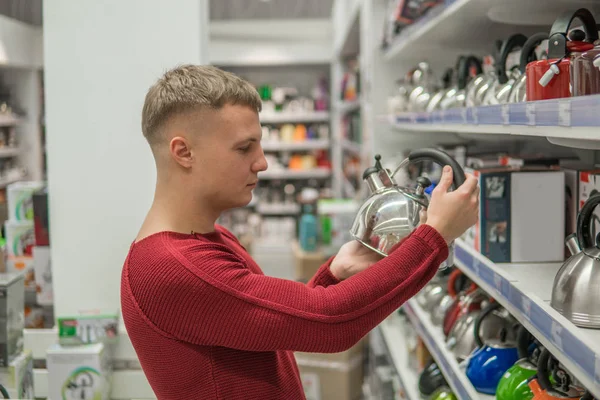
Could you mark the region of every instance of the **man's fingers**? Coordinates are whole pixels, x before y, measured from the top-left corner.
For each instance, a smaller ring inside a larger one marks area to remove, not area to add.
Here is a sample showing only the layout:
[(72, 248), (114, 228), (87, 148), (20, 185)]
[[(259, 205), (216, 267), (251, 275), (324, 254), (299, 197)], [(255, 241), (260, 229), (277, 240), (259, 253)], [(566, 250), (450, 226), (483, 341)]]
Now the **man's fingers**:
[(452, 185), (453, 179), (452, 168), (449, 166), (445, 166), (439, 183), (434, 190), (435, 191), (444, 193), (448, 191)]

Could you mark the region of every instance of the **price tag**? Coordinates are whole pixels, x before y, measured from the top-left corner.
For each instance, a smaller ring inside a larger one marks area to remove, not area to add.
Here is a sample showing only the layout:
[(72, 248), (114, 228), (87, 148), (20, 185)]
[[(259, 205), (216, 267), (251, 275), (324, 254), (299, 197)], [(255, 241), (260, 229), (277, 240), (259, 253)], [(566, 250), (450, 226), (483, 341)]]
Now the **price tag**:
[(525, 109), (526, 115), (527, 125), (531, 126), (535, 126), (536, 125), (535, 116), (535, 104), (533, 103), (526, 103), (526, 111)]
[(499, 274), (495, 273), (494, 274), (494, 284), (496, 291), (500, 294), (502, 294), (502, 278)]
[(522, 309), (523, 313), (527, 319), (527, 320), (531, 320), (531, 300), (525, 296), (523, 294), (521, 302), (522, 304)]
[(551, 332), (551, 337), (554, 344), (562, 351), (563, 349), (562, 339), (562, 335), (563, 327), (556, 322), (557, 321), (552, 321)]
[(558, 104), (559, 108), (558, 109), (558, 122), (560, 126), (571, 127), (571, 101), (567, 100), (560, 100)]
[(478, 124), (478, 109), (476, 107), (472, 107), (474, 108), (471, 108), (472, 119), (472, 123), (474, 124)]
[(478, 277), (479, 275), (480, 268), (480, 264), (479, 260), (475, 259), (473, 261), (472, 268), (474, 272)]
[(503, 104), (501, 108), (501, 113), (502, 117), (503, 125), (509, 125), (510, 123), (510, 109), (508, 104)]
[(461, 110), (461, 115), (463, 125), (468, 123), (468, 108), (464, 108), (464, 106)]

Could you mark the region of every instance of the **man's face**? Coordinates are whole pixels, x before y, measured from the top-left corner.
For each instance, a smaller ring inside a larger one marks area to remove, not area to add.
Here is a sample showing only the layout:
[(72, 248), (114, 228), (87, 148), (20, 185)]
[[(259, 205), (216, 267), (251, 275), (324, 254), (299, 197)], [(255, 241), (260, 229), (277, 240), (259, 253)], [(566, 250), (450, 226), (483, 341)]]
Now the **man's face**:
[(197, 135), (193, 144), (195, 160), (192, 172), (195, 176), (194, 181), (200, 183), (199, 193), (203, 193), (204, 199), (215, 209), (221, 211), (246, 205), (252, 200), (252, 191), (256, 186), (258, 179), (258, 172), (267, 170), (267, 163), (260, 142), (262, 133), (257, 113), (247, 106), (235, 105), (226, 105), (222, 109), (203, 112), (202, 118), (198, 119), (203, 124), (197, 128), (202, 134)]

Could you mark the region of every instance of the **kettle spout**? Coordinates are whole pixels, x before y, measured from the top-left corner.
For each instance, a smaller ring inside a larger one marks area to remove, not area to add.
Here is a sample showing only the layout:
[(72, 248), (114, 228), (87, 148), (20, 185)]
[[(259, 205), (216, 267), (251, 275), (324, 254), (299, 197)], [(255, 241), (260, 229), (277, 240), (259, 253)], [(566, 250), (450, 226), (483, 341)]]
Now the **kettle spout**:
[(577, 235), (574, 233), (572, 234), (571, 234), (565, 239), (565, 243), (571, 254), (572, 255), (579, 254), (582, 250), (579, 243), (577, 239)]

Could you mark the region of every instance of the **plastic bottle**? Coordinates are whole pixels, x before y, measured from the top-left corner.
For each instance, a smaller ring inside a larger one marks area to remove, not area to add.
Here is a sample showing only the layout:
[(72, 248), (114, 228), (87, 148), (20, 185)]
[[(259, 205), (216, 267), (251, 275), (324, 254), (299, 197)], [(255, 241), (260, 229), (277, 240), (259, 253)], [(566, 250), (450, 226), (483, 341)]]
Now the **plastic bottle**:
[(299, 226), (299, 237), (300, 247), (305, 251), (312, 252), (317, 250), (318, 232), (318, 221), (313, 212), (313, 205), (309, 204), (305, 204), (303, 207), (303, 213), (300, 219)]

